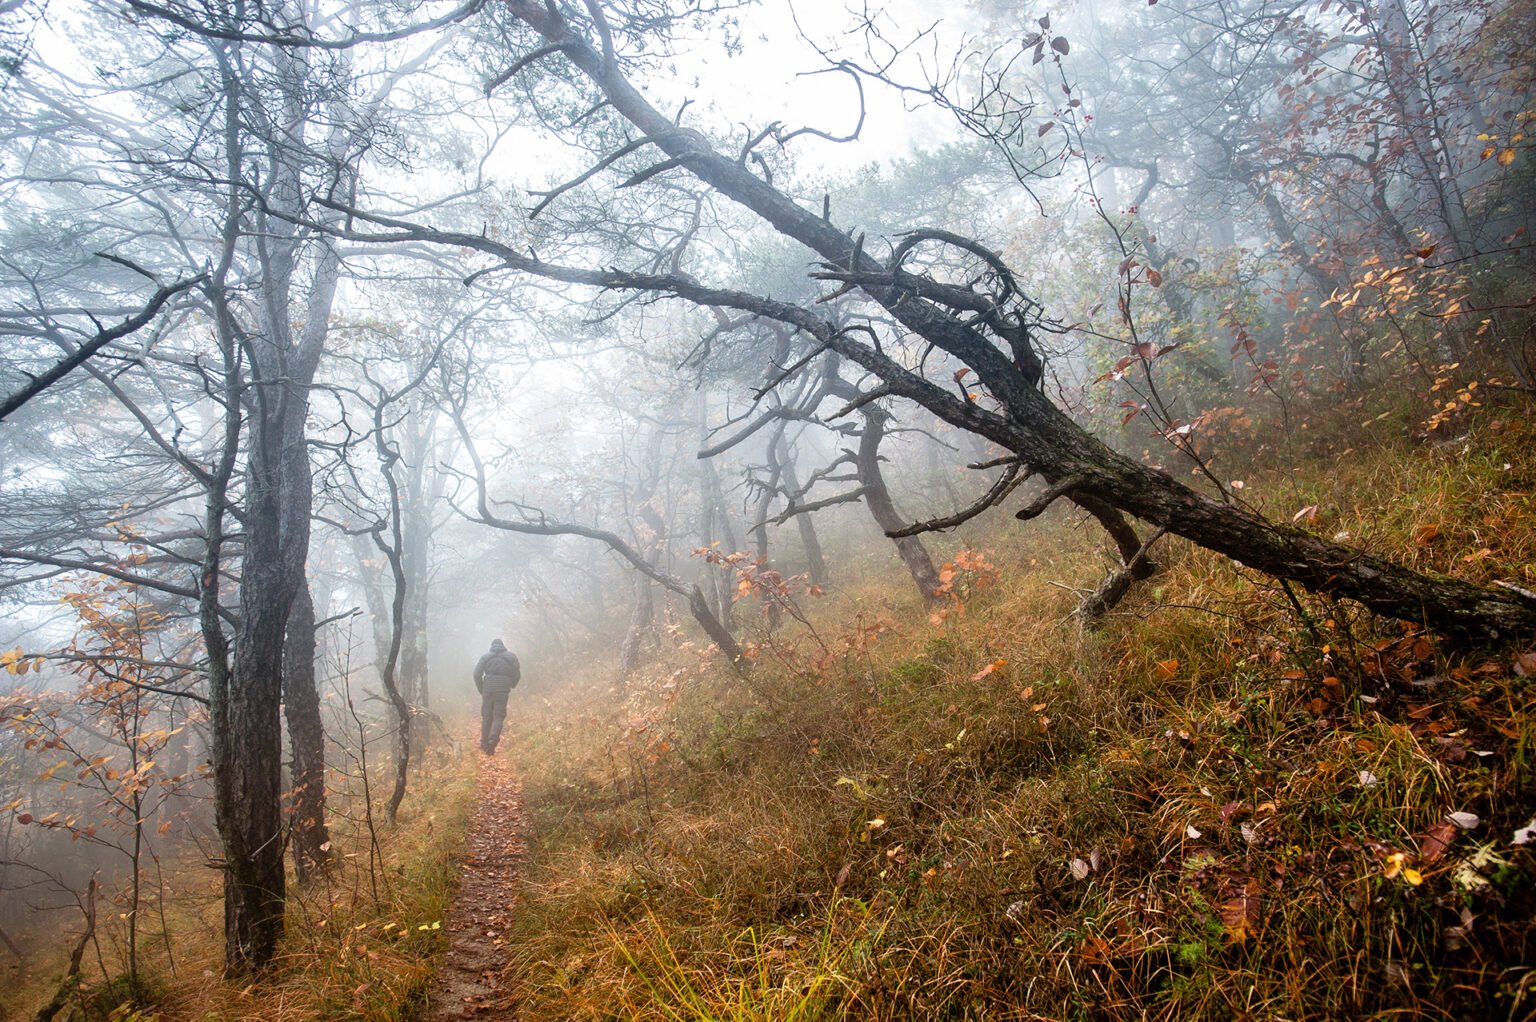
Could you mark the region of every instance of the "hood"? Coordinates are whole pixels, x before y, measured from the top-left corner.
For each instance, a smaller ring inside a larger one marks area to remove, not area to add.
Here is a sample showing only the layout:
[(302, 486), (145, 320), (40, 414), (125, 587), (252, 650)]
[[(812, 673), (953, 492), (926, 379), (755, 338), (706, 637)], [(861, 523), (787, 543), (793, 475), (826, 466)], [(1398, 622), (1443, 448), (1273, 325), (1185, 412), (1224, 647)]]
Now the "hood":
[(506, 647), (503, 641), (499, 638), (492, 641), (490, 648), (490, 651), (494, 653), (506, 652)]

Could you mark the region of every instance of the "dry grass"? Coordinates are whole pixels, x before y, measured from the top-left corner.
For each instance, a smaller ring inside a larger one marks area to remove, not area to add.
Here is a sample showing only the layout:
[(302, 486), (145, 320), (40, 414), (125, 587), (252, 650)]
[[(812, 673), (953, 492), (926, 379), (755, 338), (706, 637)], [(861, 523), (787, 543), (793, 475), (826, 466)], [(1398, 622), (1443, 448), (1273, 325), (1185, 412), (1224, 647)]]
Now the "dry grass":
[[(1277, 587), (1201, 550), (1170, 542), (1158, 554), (1166, 569), (1095, 634), (1066, 621), (1076, 599), (1063, 585), (1091, 585), (1106, 562), (1097, 540), (1062, 518), (1047, 528), (972, 538), (1000, 571), (997, 583), (970, 596), (963, 614), (932, 624), (893, 575), (807, 603), (809, 623), (762, 642), (753, 679), (738, 682), (682, 649), (619, 699), (595, 678), (521, 720), (514, 747), (534, 821), (529, 892), (510, 969), (526, 1018), (736, 1019), (1526, 1017), (1536, 1004), (1533, 853), (1510, 838), (1536, 814), (1531, 683), (1511, 671), (1510, 651), (1457, 650), (1331, 602), (1304, 598), (1305, 623)], [(1276, 515), (1318, 504), (1314, 525), (1428, 569), (1533, 586), (1533, 436), (1512, 418), (1451, 445), (1423, 450), (1383, 441), (1284, 479), (1251, 474), (1244, 493)], [(1449, 813), (1477, 814), (1470, 830), (1446, 823)]]
[[(302, 888), (290, 881), (288, 925), (280, 958), (271, 975), (256, 984), (222, 982), (222, 912), (216, 873), (188, 860), (171, 877), (166, 919), (175, 959), (173, 968), (159, 934), (145, 941), (147, 998), (136, 1013), (123, 1005), (121, 984), (103, 982), (103, 971), (115, 973), (109, 925), (103, 927), (104, 955), (99, 965), (88, 955), (85, 996), (60, 1019), (83, 1022), (96, 1019), (193, 1020), (200, 1022), (329, 1022), (341, 1019), (398, 1020), (417, 1017), (432, 983), (435, 958), (445, 949), (440, 924), (456, 883), (457, 860), (475, 787), (475, 759), (467, 746), (452, 750), (442, 746), (413, 780), (397, 826), (389, 829), (379, 820), (381, 860), (370, 868), (367, 837), (360, 821), (333, 818), (332, 836), (338, 859), (329, 876)], [(51, 994), (64, 962), (29, 958), (37, 983), (10, 992), (3, 1006), (29, 1017)], [(331, 794), (337, 810), (358, 809), (341, 791)]]

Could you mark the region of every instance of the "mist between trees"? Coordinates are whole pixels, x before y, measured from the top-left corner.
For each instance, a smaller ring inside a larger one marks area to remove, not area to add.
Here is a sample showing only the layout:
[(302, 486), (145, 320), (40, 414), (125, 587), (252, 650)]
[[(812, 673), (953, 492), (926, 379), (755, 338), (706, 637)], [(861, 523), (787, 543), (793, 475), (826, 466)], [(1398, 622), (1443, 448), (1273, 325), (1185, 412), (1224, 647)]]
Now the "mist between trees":
[(4, 887), (36, 904), (91, 906), (98, 882), (124, 913), (128, 954), (152, 929), (143, 900), (162, 857), (206, 857), (223, 875), (228, 972), (262, 973), (279, 947), (290, 856), (301, 884), (326, 873), (329, 818), (364, 802), (392, 821), (442, 718), (469, 700), (467, 667), (496, 635), (519, 651), (531, 688), (556, 686), (568, 658), (610, 657), (617, 686), (661, 642), (717, 646), (720, 670), (752, 671), (752, 635), (775, 624), (775, 586), (833, 587), (876, 559), (900, 558), (922, 603), (943, 613), (945, 532), (982, 513), (1037, 517), (1061, 502), (1103, 531), (1117, 563), (1079, 610), (1089, 624), (1157, 569), (1157, 542), (1176, 535), (1303, 590), (1482, 643), (1536, 633), (1536, 598), (1522, 579), (1426, 576), (1325, 534), (1304, 513), (1249, 504), (1222, 451), (1254, 430), (1279, 454), (1306, 437), (1295, 407), (1391, 387), (1431, 407), (1406, 427), (1438, 441), (1487, 393), (1528, 401), (1532, 384), (1530, 8), (1516, 4), (1219, 0), (1032, 9), (986, 0), (937, 16), (905, 3), (812, 12), (725, 0), (265, 3), (0, 3), (4, 152), (0, 557), (7, 655)]

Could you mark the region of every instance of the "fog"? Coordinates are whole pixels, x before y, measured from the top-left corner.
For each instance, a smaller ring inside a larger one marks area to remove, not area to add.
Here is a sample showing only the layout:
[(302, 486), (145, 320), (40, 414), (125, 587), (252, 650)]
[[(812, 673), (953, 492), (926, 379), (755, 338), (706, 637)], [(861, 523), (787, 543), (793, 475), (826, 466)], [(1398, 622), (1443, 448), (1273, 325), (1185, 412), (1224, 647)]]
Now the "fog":
[[(78, 907), (93, 872), (119, 897), (154, 857), (218, 857), (220, 845), (265, 849), (227, 870), (226, 898), (281, 898), (284, 846), (298, 856), (325, 814), (286, 797), (295, 789), (352, 795), (351, 782), (299, 776), (305, 755), (354, 778), (356, 748), (379, 741), (379, 770), (421, 754), (476, 703), (470, 669), (494, 637), (518, 651), (528, 700), (593, 677), (617, 699), (661, 649), (693, 642), (725, 673), (777, 619), (752, 578), (834, 593), (873, 565), (903, 565), (921, 604), (965, 521), (1066, 492), (1110, 531), (1123, 568), (1153, 525), (1203, 539), (1148, 494), (1177, 478), (1234, 503), (1213, 445), (1249, 405), (1361, 383), (1381, 360), (1380, 317), (1405, 315), (1383, 273), (1441, 318), (1420, 318), (1399, 344), (1431, 374), (1476, 358), (1512, 386), (1531, 386), (1529, 327), (1481, 333), (1466, 311), (1529, 273), (1529, 80), (1519, 32), (1483, 34), (1512, 11), (1476, 9), (1429, 23), (1417, 4), (1083, 3), (1053, 12), (982, 0), (937, 13), (932, 5), (696, 2), (223, 4), (23, 0), (0, 5), (0, 331), (6, 338), (0, 373), (0, 621), (6, 930), (25, 927), (12, 905)], [(259, 966), (265, 937), (245, 932), (233, 955)]]

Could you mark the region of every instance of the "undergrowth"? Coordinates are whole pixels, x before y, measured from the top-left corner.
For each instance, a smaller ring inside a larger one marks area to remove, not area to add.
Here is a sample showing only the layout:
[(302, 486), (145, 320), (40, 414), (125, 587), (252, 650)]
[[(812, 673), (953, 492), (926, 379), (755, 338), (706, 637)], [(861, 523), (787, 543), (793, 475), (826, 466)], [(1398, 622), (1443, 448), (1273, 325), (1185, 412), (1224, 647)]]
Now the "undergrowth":
[[(93, 976), (88, 969), (56, 1018), (60, 1022), (191, 1020), (198, 1022), (329, 1022), (342, 1019), (405, 1020), (420, 1018), (432, 983), (436, 960), (447, 947), (441, 924), (456, 885), (459, 857), (476, 783), (473, 744), (442, 741), (430, 748), (420, 773), (415, 772), (396, 827), (376, 821), (378, 845), (374, 852), (362, 810), (338, 791), (332, 795), (332, 867), (305, 886), (290, 880), (286, 930), (280, 955), (271, 972), (258, 981), (223, 982), (222, 908), (217, 873), (192, 860), (178, 862), (170, 882), (175, 896), (167, 900), (164, 938), (147, 945), (145, 972), (136, 995), (116, 972), (109, 931), (104, 927)], [(57, 984), (58, 969), (29, 957), (39, 982), (8, 993), (0, 1008), (22, 1009), (29, 1019)], [(339, 814), (356, 809), (356, 819)]]
[[(740, 680), (686, 642), (619, 693), (605, 667), (520, 716), (510, 754), (523, 772), (532, 833), (528, 889), (507, 974), (525, 1017), (587, 1019), (1521, 1018), (1536, 1012), (1536, 856), (1516, 836), (1536, 815), (1531, 651), (1457, 649), (1413, 628), (1278, 586), (1206, 551), (1166, 539), (1155, 552), (1162, 569), (1095, 632), (1078, 628), (1070, 611), (1109, 563), (1090, 532), (1063, 514), (1028, 529), (969, 534), (972, 545), (950, 563), (955, 595), (930, 616), (895, 575), (843, 586), (824, 598), (786, 591), (796, 611), (771, 635), (755, 624), (752, 674)], [(1249, 473), (1241, 496), (1267, 512), (1429, 570), (1536, 588), (1535, 446), (1530, 428), (1511, 416), (1439, 447), (1377, 441), (1281, 478)]]

